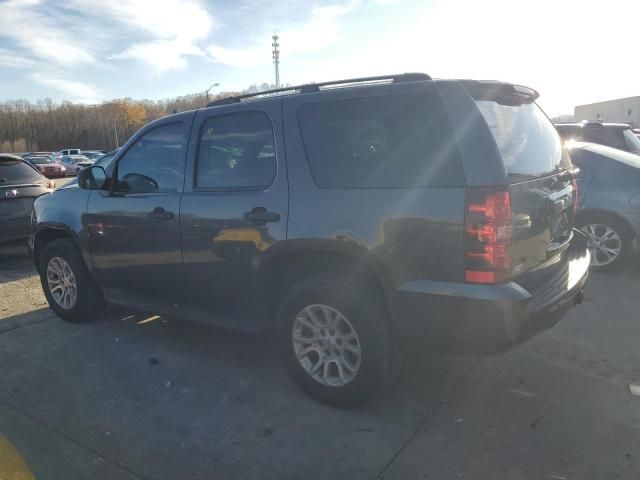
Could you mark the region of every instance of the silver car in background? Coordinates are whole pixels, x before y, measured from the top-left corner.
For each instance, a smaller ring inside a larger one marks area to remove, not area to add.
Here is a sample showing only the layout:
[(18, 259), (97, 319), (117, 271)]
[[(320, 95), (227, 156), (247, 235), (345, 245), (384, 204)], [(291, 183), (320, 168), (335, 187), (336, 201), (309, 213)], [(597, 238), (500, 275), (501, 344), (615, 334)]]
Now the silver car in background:
[(573, 163), (581, 169), (578, 176), (579, 210), (575, 225), (589, 237), (589, 246), (591, 253), (591, 267), (595, 270), (608, 270), (623, 264), (632, 249), (633, 240), (640, 237), (640, 156), (617, 149), (593, 143), (573, 143), (569, 145)]

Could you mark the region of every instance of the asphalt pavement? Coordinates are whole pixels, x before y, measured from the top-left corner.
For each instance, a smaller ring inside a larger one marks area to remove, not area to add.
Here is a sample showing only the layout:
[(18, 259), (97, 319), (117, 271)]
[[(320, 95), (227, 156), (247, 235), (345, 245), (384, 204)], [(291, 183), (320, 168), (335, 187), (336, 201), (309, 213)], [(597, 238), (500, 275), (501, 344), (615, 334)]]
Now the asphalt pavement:
[(75, 325), (60, 321), (46, 306), (36, 277), (22, 247), (0, 250), (0, 479), (4, 466), (39, 479), (404, 479), (504, 479), (596, 480), (640, 479), (640, 397), (631, 395), (629, 385), (640, 384), (640, 298), (636, 293), (640, 278), (640, 262), (636, 257), (623, 272), (591, 275), (584, 304), (572, 310), (560, 323), (523, 346), (501, 356), (489, 358), (452, 357), (419, 352), (411, 354), (394, 390), (383, 392), (363, 409), (338, 410), (316, 403), (299, 391), (285, 373), (269, 335), (242, 334), (184, 320), (112, 309), (98, 322)]

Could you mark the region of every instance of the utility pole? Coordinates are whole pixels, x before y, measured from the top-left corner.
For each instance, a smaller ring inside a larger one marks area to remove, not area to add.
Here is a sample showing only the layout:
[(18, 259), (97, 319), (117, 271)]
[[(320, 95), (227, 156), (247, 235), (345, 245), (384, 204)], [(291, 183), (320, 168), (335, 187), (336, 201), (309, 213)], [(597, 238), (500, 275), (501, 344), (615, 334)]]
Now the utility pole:
[(280, 52), (279, 47), (280, 45), (278, 41), (279, 37), (276, 33), (272, 37), (273, 42), (272, 43), (273, 50), (272, 51), (273, 62), (275, 66), (275, 87), (280, 89), (279, 65), (279, 60)]
[(214, 83), (204, 92), (206, 92), (206, 96), (207, 104), (209, 103), (209, 93), (212, 88), (220, 86), (219, 85), (219, 83)]

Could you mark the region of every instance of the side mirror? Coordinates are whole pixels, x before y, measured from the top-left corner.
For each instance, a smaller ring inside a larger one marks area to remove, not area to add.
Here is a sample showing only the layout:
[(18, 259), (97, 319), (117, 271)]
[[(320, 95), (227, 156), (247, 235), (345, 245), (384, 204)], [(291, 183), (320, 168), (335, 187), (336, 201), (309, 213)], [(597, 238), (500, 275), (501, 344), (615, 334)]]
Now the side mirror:
[(100, 166), (90, 166), (78, 172), (77, 179), (79, 188), (84, 189), (102, 189), (107, 179), (105, 170)]

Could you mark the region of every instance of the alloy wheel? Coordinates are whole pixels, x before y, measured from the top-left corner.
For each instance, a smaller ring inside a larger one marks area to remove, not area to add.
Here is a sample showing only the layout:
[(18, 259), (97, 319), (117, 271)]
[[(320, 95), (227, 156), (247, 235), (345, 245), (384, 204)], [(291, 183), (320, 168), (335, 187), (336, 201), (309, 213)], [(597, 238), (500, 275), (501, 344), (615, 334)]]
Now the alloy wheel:
[(356, 331), (346, 316), (330, 306), (315, 303), (304, 308), (296, 315), (292, 329), (292, 341), (296, 357), (308, 375), (322, 385), (330, 387), (341, 387), (353, 381), (360, 370), (362, 353), (360, 341)]
[(56, 303), (63, 309), (71, 309), (76, 304), (77, 298), (77, 289), (76, 280), (72, 270), (68, 263), (61, 257), (56, 256), (50, 259), (47, 266), (47, 282), (50, 293)]
[(620, 235), (613, 229), (607, 225), (599, 224), (588, 224), (583, 226), (580, 230), (586, 234), (588, 238), (588, 245), (591, 255), (591, 265), (600, 267), (609, 265), (615, 261), (619, 256), (622, 250), (622, 241)]

